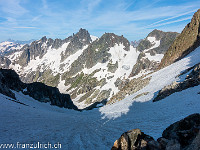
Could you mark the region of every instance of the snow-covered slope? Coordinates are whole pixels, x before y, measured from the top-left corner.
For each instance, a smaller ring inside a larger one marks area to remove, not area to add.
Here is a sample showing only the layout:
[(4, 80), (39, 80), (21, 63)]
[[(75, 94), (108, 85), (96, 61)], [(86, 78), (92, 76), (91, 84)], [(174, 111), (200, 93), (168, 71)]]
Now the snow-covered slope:
[[(44, 103), (37, 102), (31, 98), (20, 93), (15, 92), (17, 99), (22, 104), (14, 102), (12, 99), (0, 94), (0, 129), (1, 135), (0, 133), (1, 144), (8, 143), (13, 143), (16, 147), (17, 142), (24, 144), (31, 143), (35, 144), (39, 142), (45, 144), (49, 143), (53, 144), (60, 143), (63, 150), (69, 149), (84, 150), (97, 149), (95, 150), (110, 149), (112, 146), (114, 141), (125, 131), (135, 128), (139, 128), (144, 132), (156, 138), (160, 137), (164, 129), (174, 122), (179, 120), (193, 113), (200, 113), (200, 105), (199, 101), (200, 97), (198, 93), (200, 89), (200, 85), (178, 93), (173, 94), (162, 101), (153, 104), (152, 101), (144, 102), (134, 102), (129, 111), (115, 119), (102, 118), (101, 114), (97, 108), (96, 110), (79, 112), (72, 110), (64, 109)], [(110, 107), (113, 112), (108, 113), (114, 115), (114, 116), (124, 108), (116, 107), (114, 112), (111, 106), (106, 107)]]
[[(111, 118), (115, 118), (120, 116), (129, 112), (131, 106), (134, 105), (133, 102), (143, 102), (152, 100), (156, 95), (156, 93), (160, 90), (165, 86), (169, 85), (173, 82), (175, 81), (179, 81), (182, 77), (181, 76), (177, 77), (182, 72), (200, 62), (199, 58), (200, 52), (200, 47), (194, 51), (188, 55), (188, 56), (173, 64), (167, 67), (149, 75), (145, 78), (151, 77), (151, 79), (149, 83), (146, 87), (132, 95), (128, 96), (124, 99), (112, 105), (108, 105), (101, 108), (100, 110), (102, 114), (106, 117)], [(134, 98), (139, 95), (142, 95), (138, 98)], [(189, 94), (187, 97), (188, 98), (192, 95)], [(179, 99), (183, 98), (183, 96), (177, 98), (179, 98)], [(199, 87), (197, 89), (200, 91)], [(148, 94), (143, 94), (146, 93)]]
[(9, 52), (9, 51), (18, 50), (22, 48), (24, 46), (22, 44), (14, 43), (15, 42), (3, 41), (5, 42), (1, 42), (0, 45), (0, 55), (3, 55)]

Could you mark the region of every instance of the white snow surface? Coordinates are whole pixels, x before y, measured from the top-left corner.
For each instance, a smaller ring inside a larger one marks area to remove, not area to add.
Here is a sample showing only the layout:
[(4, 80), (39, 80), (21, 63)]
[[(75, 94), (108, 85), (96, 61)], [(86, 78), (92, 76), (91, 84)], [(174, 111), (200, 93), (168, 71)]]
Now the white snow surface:
[[(98, 109), (87, 111), (79, 112), (49, 105), (49, 103), (42, 103), (20, 93), (15, 92), (17, 100), (29, 106), (27, 106), (8, 100), (9, 98), (1, 94), (0, 95), (0, 120), (1, 118), (0, 127), (0, 139), (1, 143), (35, 143), (39, 142), (44, 144), (49, 142), (53, 144), (58, 142), (62, 144), (62, 150), (94, 150), (92, 149), (100, 150), (104, 149), (106, 150), (111, 148), (115, 140), (119, 138), (123, 132), (136, 128), (140, 128), (144, 132), (154, 137), (155, 139), (161, 136), (163, 130), (171, 124), (193, 113), (200, 113), (200, 102), (199, 104), (200, 95), (196, 93), (200, 91), (200, 86), (195, 86), (197, 87), (190, 88), (179, 93), (175, 93), (161, 101), (154, 103), (152, 101), (144, 102), (134, 102), (130, 108), (130, 111), (114, 119), (102, 118), (102, 116)], [(112, 114), (116, 114), (115, 110)], [(122, 111), (119, 108), (118, 111)]]
[(0, 53), (1, 53), (12, 50), (16, 50), (20, 49), (25, 45), (21, 44), (17, 44), (13, 42), (5, 41), (3, 42), (1, 42), (0, 45)]
[(7, 56), (7, 59), (8, 57), (11, 61), (12, 62), (15, 60), (17, 60), (19, 56), (24, 52), (22, 51), (18, 51), (12, 54)]
[(153, 56), (150, 55), (150, 53), (145, 53), (146, 57), (147, 58), (151, 61), (154, 61), (161, 62), (162, 58), (163, 58), (164, 54), (156, 54)]
[[(27, 73), (38, 70), (36, 69), (39, 68), (40, 68), (41, 73), (42, 72), (47, 69), (51, 69), (55, 75), (59, 73), (64, 73), (64, 72), (69, 70), (71, 66), (71, 65), (82, 53), (87, 47), (88, 46), (84, 46), (84, 48), (79, 50), (75, 53), (66, 58), (62, 63), (61, 60), (61, 53), (65, 51), (69, 43), (68, 41), (68, 43), (64, 43), (60, 48), (56, 49), (52, 49), (51, 47), (48, 49), (46, 54), (40, 59), (39, 56), (34, 59), (30, 60), (30, 61), (26, 67), (24, 67), (24, 70), (20, 73)], [(61, 65), (65, 66), (62, 68), (60, 68), (60, 64)]]
[(60, 78), (60, 81), (57, 87), (59, 89), (60, 93), (66, 93), (68, 88), (71, 86), (69, 85), (70, 86), (65, 86), (65, 80), (61, 80)]
[(90, 36), (92, 40), (92, 42), (98, 39), (98, 37), (96, 36), (90, 35)]
[(146, 52), (159, 46), (160, 46), (160, 40), (156, 40), (156, 38), (154, 37), (147, 37), (147, 41), (148, 39), (151, 43), (152, 44), (154, 45), (150, 48), (145, 50), (143, 51)]
[[(115, 94), (119, 91), (117, 87), (115, 86), (114, 82), (119, 78), (123, 80), (123, 79), (127, 79), (131, 72), (133, 67), (136, 63), (139, 54), (140, 53), (136, 51), (136, 49), (131, 46), (130, 47), (130, 51), (128, 51), (124, 50), (124, 45), (122, 44), (116, 44), (114, 47), (110, 48), (111, 49), (107, 52), (111, 54), (111, 56), (108, 62), (104, 63), (97, 63), (96, 65), (89, 69), (85, 68), (81, 71), (86, 74), (90, 74), (94, 71), (100, 68), (102, 69), (98, 72), (94, 74), (94, 78), (95, 77), (99, 80), (103, 79), (101, 78), (106, 78), (106, 80), (107, 84), (100, 88), (101, 92), (103, 90), (107, 90), (111, 89), (111, 94)], [(114, 74), (108, 71), (108, 66), (107, 68), (108, 63), (115, 64), (117, 61), (118, 63), (118, 67)], [(113, 76), (111, 79), (107, 79), (107, 77), (110, 77)]]

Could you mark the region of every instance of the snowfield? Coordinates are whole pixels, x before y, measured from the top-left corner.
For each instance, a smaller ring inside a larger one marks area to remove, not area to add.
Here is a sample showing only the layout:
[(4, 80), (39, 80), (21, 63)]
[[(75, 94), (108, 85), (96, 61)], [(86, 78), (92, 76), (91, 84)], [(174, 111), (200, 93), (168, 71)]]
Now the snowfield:
[[(123, 132), (136, 128), (140, 128), (144, 132), (154, 137), (155, 139), (161, 136), (163, 130), (171, 124), (193, 113), (200, 113), (200, 102), (199, 104), (200, 96), (200, 85), (171, 95), (160, 101), (153, 103), (152, 99), (160, 89), (174, 81), (182, 80), (183, 76), (179, 78), (175, 77), (186, 69), (200, 62), (199, 58), (200, 52), (200, 48), (197, 48), (195, 51), (183, 59), (159, 71), (149, 75), (152, 77), (148, 86), (134, 94), (127, 97), (123, 100), (117, 103), (89, 111), (80, 112), (57, 107), (55, 106), (51, 106), (47, 103), (41, 103), (31, 98), (20, 93), (15, 92), (18, 101), (27, 105), (25, 105), (9, 100), (10, 98), (0, 94), (0, 143), (38, 143), (36, 142), (45, 143), (62, 143), (62, 150), (91, 150), (95, 149), (100, 150), (106, 150), (111, 148), (117, 138), (118, 139)], [(133, 97), (145, 92), (149, 92), (148, 94), (135, 99)]]
[(18, 44), (13, 42), (5, 41), (3, 42), (1, 42), (0, 45), (0, 54), (3, 54), (4, 52), (8, 52), (12, 50), (17, 50), (21, 49), (24, 45), (22, 44)]

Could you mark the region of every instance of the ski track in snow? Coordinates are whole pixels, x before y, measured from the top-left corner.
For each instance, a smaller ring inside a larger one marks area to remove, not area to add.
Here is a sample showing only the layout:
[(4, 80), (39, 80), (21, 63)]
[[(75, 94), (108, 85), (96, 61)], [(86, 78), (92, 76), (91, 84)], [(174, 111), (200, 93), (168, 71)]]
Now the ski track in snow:
[[(106, 149), (110, 149), (114, 143), (115, 140), (118, 139), (123, 132), (136, 128), (140, 128), (143, 132), (152, 136), (156, 139), (161, 136), (163, 130), (171, 124), (193, 113), (200, 113), (200, 102), (199, 104), (200, 94), (196, 94), (200, 91), (200, 86), (193, 87), (173, 94), (160, 101), (154, 103), (151, 101), (157, 91), (166, 85), (179, 80), (179, 78), (174, 78), (181, 72), (199, 62), (200, 48), (198, 48), (185, 58), (161, 70), (150, 75), (152, 78), (148, 86), (134, 94), (117, 103), (89, 111), (78, 112), (73, 110), (70, 110), (49, 105), (49, 103), (41, 103), (31, 98), (20, 93), (15, 92), (16, 98), (21, 102), (29, 106), (27, 106), (11, 101), (4, 95), (0, 94), (0, 143), (35, 143), (39, 142), (44, 143), (50, 142), (51, 143), (62, 143), (62, 150), (91, 150), (95, 149), (99, 150)], [(137, 95), (144, 92), (149, 92), (149, 94), (138, 98), (135, 100), (131, 100)]]

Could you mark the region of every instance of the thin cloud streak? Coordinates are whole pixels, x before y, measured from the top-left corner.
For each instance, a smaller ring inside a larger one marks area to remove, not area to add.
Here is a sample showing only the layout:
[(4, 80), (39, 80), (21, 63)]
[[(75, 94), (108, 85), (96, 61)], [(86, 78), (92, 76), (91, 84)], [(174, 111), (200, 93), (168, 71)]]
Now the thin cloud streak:
[(151, 26), (157, 24), (161, 22), (167, 21), (173, 19), (184, 16), (188, 14), (193, 13), (197, 10), (196, 9), (185, 13), (180, 14), (173, 17), (172, 17), (158, 21), (147, 26)]
[(193, 17), (191, 16), (189, 17), (180, 19), (172, 21), (171, 21), (164, 23), (153, 25), (155, 26), (147, 27), (148, 28), (153, 28), (161, 26), (168, 25), (174, 23), (181, 22), (187, 20), (189, 20)]
[(32, 29), (37, 27), (14, 27), (12, 28), (19, 29)]

